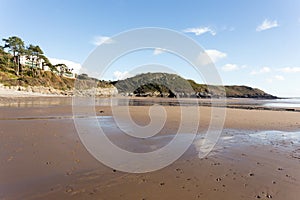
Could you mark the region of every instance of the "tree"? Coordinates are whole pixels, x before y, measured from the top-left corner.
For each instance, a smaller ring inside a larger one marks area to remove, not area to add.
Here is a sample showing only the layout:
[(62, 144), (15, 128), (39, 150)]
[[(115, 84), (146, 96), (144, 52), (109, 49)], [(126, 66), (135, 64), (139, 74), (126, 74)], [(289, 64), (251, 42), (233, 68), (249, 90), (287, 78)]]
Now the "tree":
[(4, 51), (2, 46), (0, 46), (0, 69), (4, 71), (9, 70), (9, 68), (14, 67), (10, 65), (12, 65), (12, 63), (10, 63), (11, 58), (12, 58), (11, 54), (8, 53)]
[(6, 43), (5, 44), (4, 48), (8, 48), (10, 50), (7, 50), (13, 54), (13, 63), (15, 67), (15, 71), (16, 75), (19, 75), (20, 69), (20, 55), (22, 55), (25, 51), (24, 44), (23, 40), (16, 36), (13, 36), (6, 39), (4, 39), (2, 40)]
[(27, 55), (29, 59), (30, 61), (31, 59), (31, 66), (33, 69), (34, 59), (35, 61), (35, 62), (36, 68), (41, 58), (42, 59), (44, 57), (43, 52), (39, 46), (35, 46), (31, 44), (27, 47)]
[(35, 47), (34, 51), (36, 58), (36, 64), (37, 66), (37, 62), (38, 64), (41, 59), (41, 57), (44, 53), (38, 45), (36, 46)]
[(33, 68), (34, 58), (34, 50), (35, 46), (34, 46), (31, 44), (27, 47), (26, 52), (27, 56), (26, 54), (27, 59), (31, 61), (31, 68)]
[(61, 76), (62, 76), (66, 73), (68, 72), (68, 67), (64, 64), (57, 64), (53, 66), (57, 69), (58, 68), (60, 69), (58, 70), (60, 75)]
[(58, 71), (56, 67), (52, 65), (48, 58), (44, 55), (40, 55), (40, 58), (43, 59), (44, 63), (43, 61), (43, 69), (44, 71), (44, 67), (47, 66), (49, 67), (52, 72), (57, 72), (58, 74)]

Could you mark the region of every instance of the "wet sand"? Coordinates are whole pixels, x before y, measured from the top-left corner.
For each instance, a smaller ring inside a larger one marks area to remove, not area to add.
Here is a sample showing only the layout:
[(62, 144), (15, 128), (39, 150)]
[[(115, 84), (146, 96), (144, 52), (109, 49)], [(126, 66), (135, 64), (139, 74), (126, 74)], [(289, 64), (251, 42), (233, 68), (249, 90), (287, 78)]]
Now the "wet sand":
[[(45, 99), (41, 98), (35, 103), (30, 104), (31, 100), (20, 100), (18, 105), (13, 103), (0, 108), (0, 199), (226, 199), (298, 199), (300, 192), (300, 113), (284, 111), (236, 109), (228, 108), (226, 118), (225, 126), (219, 141), (212, 152), (205, 158), (199, 159), (196, 144), (191, 146), (185, 154), (170, 166), (154, 172), (142, 174), (133, 174), (120, 172), (105, 166), (93, 158), (83, 146), (77, 134), (72, 117), (72, 108), (68, 99)], [(107, 125), (106, 129), (112, 140), (120, 146), (133, 151), (140, 151), (147, 150), (147, 143), (132, 146), (125, 137), (118, 133), (117, 129), (108, 125), (112, 122), (110, 106), (97, 106), (96, 110), (100, 121)], [(159, 137), (163, 135), (170, 139), (177, 130), (180, 122), (179, 106), (165, 106), (168, 116), (167, 122)], [(130, 113), (137, 124), (144, 125), (149, 123), (149, 106), (130, 106)], [(205, 106), (196, 108), (201, 114), (199, 131), (199, 137), (207, 129), (210, 118), (210, 108)], [(159, 140), (158, 146), (164, 144), (163, 140)]]

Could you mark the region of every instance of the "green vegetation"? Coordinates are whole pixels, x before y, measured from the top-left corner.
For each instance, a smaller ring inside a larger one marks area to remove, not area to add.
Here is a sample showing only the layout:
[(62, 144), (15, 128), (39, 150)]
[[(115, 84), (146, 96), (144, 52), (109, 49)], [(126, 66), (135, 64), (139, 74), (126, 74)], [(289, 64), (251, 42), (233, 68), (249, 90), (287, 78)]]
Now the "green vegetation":
[(192, 80), (187, 80), (175, 74), (159, 73), (148, 73), (144, 74), (141, 74), (134, 77), (112, 83), (117, 87), (118, 91), (124, 95), (148, 96), (171, 97), (177, 96), (184, 97), (210, 98), (214, 97), (215, 98), (227, 97), (244, 98), (256, 98), (271, 99), (276, 97), (266, 93), (258, 89), (245, 86), (224, 86), (226, 87), (211, 85), (199, 84)]
[[(141, 74), (134, 77), (119, 81), (114, 83), (120, 93), (133, 93), (139, 96), (153, 96), (149, 93), (159, 94), (161, 96), (172, 96), (176, 93), (191, 93), (194, 91), (190, 85), (186, 80), (179, 76), (174, 74), (158, 73), (148, 73), (144, 74)], [(155, 96), (157, 95), (152, 95)]]
[[(7, 53), (2, 49), (4, 48), (0, 48), (0, 67), (1, 71), (10, 72), (14, 73), (13, 64), (12, 61), (11, 63), (12, 58), (11, 54)], [(12, 70), (13, 70), (13, 71), (9, 71)]]
[(79, 82), (83, 82), (87, 81), (86, 82), (90, 81), (94, 83), (95, 82), (97, 83), (97, 87), (100, 88), (108, 88), (112, 87), (112, 86), (111, 82), (103, 80), (99, 80), (95, 78), (91, 77), (90, 77), (86, 74), (81, 74), (77, 76), (77, 79), (82, 81)]
[[(211, 85), (199, 84), (192, 80), (187, 80), (175, 74), (159, 73), (145, 73), (121, 81), (109, 82), (90, 77), (86, 74), (77, 75), (77, 80), (81, 80), (79, 84), (84, 88), (89, 84), (97, 83), (97, 87), (102, 88), (109, 88), (113, 85), (117, 88), (119, 93), (125, 95), (145, 96), (168, 97), (178, 97), (216, 98), (220, 98), (225, 96), (229, 97), (252, 98), (262, 98), (266, 99), (277, 98), (258, 89), (245, 86), (226, 86), (224, 87)], [(72, 75), (72, 69), (70, 69), (64, 64), (52, 65), (39, 46), (31, 44), (25, 48), (24, 41), (16, 36), (13, 36), (2, 40), (5, 42), (3, 47), (0, 46), (0, 83), (1, 83), (7, 86), (37, 86), (52, 87), (61, 90), (70, 90), (74, 88), (75, 80), (67, 77)], [(28, 62), (24, 65), (20, 64), (20, 56), (26, 56)], [(51, 71), (45, 71), (44, 67), (48, 67)]]
[[(4, 45), (0, 47), (0, 63), (1, 71), (10, 72), (14, 72), (16, 76), (21, 76), (19, 77), (28, 76), (36, 76), (38, 72), (39, 68), (43, 70), (47, 67), (53, 72), (61, 76), (65, 75), (68, 76), (72, 75), (72, 68), (71, 70), (64, 64), (52, 65), (48, 58), (45, 56), (43, 51), (40, 46), (31, 44), (26, 47), (24, 41), (20, 38), (16, 36), (10, 36), (12, 37), (2, 39)], [(26, 57), (25, 65), (20, 63), (21, 56)]]
[(25, 49), (23, 40), (15, 36), (13, 36), (6, 39), (3, 39), (3, 40), (5, 43), (4, 47), (1, 48), (4, 49), (8, 48), (8, 51), (12, 53), (13, 57), (13, 67), (14, 65), (16, 75), (18, 76), (21, 70), (20, 60), (20, 56), (24, 54), (25, 53)]
[[(33, 45), (31, 44), (25, 48), (24, 42), (20, 37), (13, 36), (3, 40), (5, 46), (0, 46), (0, 82), (6, 86), (39, 86), (52, 87), (56, 89), (63, 90), (69, 90), (73, 88), (74, 83), (74, 79), (71, 79), (61, 76), (65, 73), (70, 73), (67, 66), (63, 64), (63, 69), (59, 74), (58, 71), (57, 66), (53, 66), (45, 55), (41, 48), (37, 45)], [(20, 56), (25, 56), (29, 62), (24, 65), (20, 63)], [(51, 71), (44, 71), (44, 67), (48, 66)], [(42, 67), (37, 65), (42, 62)]]
[(4, 71), (0, 71), (0, 83), (1, 83), (5, 86), (21, 86), (25, 87), (30, 86), (37, 86), (52, 87), (56, 89), (63, 90), (69, 90), (73, 88), (74, 82), (76, 80), (63, 77), (61, 77), (52, 72), (48, 71), (37, 70), (36, 72), (37, 72), (35, 76), (33, 76), (30, 71), (26, 71), (27, 75), (25, 75), (25, 71), (23, 76), (17, 76), (13, 73), (9, 73)]

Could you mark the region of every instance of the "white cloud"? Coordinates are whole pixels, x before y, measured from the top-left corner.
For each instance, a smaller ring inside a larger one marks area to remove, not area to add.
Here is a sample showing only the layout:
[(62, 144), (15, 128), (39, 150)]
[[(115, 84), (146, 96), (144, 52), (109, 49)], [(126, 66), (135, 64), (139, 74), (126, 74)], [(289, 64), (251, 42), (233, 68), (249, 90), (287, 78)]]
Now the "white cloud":
[(95, 36), (93, 39), (92, 44), (93, 44), (97, 46), (101, 44), (109, 44), (114, 42), (110, 37), (104, 36)]
[(264, 67), (259, 70), (258, 71), (254, 70), (249, 74), (253, 75), (262, 74), (271, 72), (271, 69), (268, 67)]
[(74, 74), (75, 73), (78, 73), (80, 71), (81, 67), (82, 67), (80, 63), (75, 62), (68, 60), (61, 59), (55, 58), (49, 58), (49, 62), (50, 60), (51, 64), (55, 65), (58, 64), (65, 64), (69, 69), (73, 69)]
[(154, 55), (158, 55), (163, 53), (167, 51), (166, 50), (161, 48), (155, 48), (153, 54)]
[(128, 71), (123, 72), (117, 71), (116, 70), (113, 74), (114, 78), (117, 80), (122, 80), (128, 78), (132, 76)]
[(259, 32), (262, 31), (277, 27), (280, 25), (278, 24), (277, 20), (273, 20), (273, 21), (266, 19), (262, 22), (262, 24), (257, 27), (256, 30), (257, 31)]
[(235, 27), (231, 26), (230, 26), (225, 25), (221, 27), (222, 32), (223, 31), (227, 31), (231, 32), (235, 30)]
[(223, 52), (217, 50), (211, 49), (213, 50), (205, 50), (204, 52), (200, 53), (199, 57), (198, 55), (198, 61), (201, 63), (199, 64), (206, 65), (211, 64), (217, 62), (222, 59), (227, 57), (227, 54)]
[(214, 36), (215, 34), (216, 36), (216, 32), (209, 27), (200, 27), (196, 28), (188, 28), (182, 31), (188, 33), (193, 33), (198, 36), (199, 35), (201, 35), (205, 33), (209, 33)]
[(265, 80), (269, 83), (272, 83), (273, 81), (273, 79), (272, 78), (268, 78)]
[(215, 62), (219, 61), (219, 60), (224, 58), (227, 57), (227, 54), (223, 52), (217, 50), (211, 49), (213, 50), (205, 50), (205, 53), (210, 57), (213, 62)]
[(280, 75), (276, 75), (270, 78), (268, 78), (265, 80), (269, 83), (273, 83), (275, 81), (283, 81), (286, 79), (282, 76)]
[(295, 73), (300, 72), (300, 67), (284, 67), (286, 68), (281, 68), (277, 70), (285, 73)]
[(275, 78), (275, 79), (279, 81), (282, 81), (286, 79), (284, 77), (280, 75), (277, 75), (273, 77)]
[(223, 71), (233, 71), (241, 69), (240, 68), (238, 65), (234, 64), (225, 64), (222, 68)]

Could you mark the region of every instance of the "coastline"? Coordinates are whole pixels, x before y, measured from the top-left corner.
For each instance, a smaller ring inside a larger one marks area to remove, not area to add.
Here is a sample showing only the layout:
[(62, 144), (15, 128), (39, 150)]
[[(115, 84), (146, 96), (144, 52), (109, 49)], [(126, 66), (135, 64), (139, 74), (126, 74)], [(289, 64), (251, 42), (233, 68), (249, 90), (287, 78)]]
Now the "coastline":
[[(299, 188), (300, 182), (299, 172), (300, 138), (289, 136), (289, 133), (299, 135), (300, 127), (299, 119), (300, 113), (296, 112), (284, 111), (227, 108), (225, 126), (219, 141), (212, 152), (205, 158), (199, 159), (194, 146), (190, 147), (181, 158), (166, 168), (151, 173), (141, 174), (132, 174), (116, 171), (95, 160), (87, 151), (81, 142), (75, 128), (72, 116), (71, 97), (33, 97), (27, 98), (20, 97), (17, 104), (13, 103), (7, 106), (0, 106), (0, 124), (2, 128), (0, 136), (0, 155), (1, 159), (0, 172), (0, 199), (131, 199), (225, 199), (266, 199), (271, 196), (274, 200), (286, 198), (296, 200), (300, 194)], [(144, 151), (146, 143), (141, 143), (134, 145), (121, 135), (119, 130), (111, 126), (112, 120), (112, 112), (110, 106), (96, 105), (97, 116), (104, 121), (112, 140), (122, 147), (132, 150)], [(170, 138), (178, 129), (180, 122), (180, 107), (171, 105), (165, 107), (168, 118), (164, 130), (159, 134)], [(129, 106), (131, 115), (138, 125), (147, 125), (149, 121), (149, 105)], [(198, 131), (200, 135), (206, 131), (210, 120), (210, 106), (201, 106), (193, 108), (200, 113), (200, 125)], [(284, 139), (265, 138), (263, 131), (277, 130), (268, 134), (285, 135)], [(163, 144), (163, 140), (158, 139), (158, 146)], [(232, 103), (237, 103), (235, 99)]]

